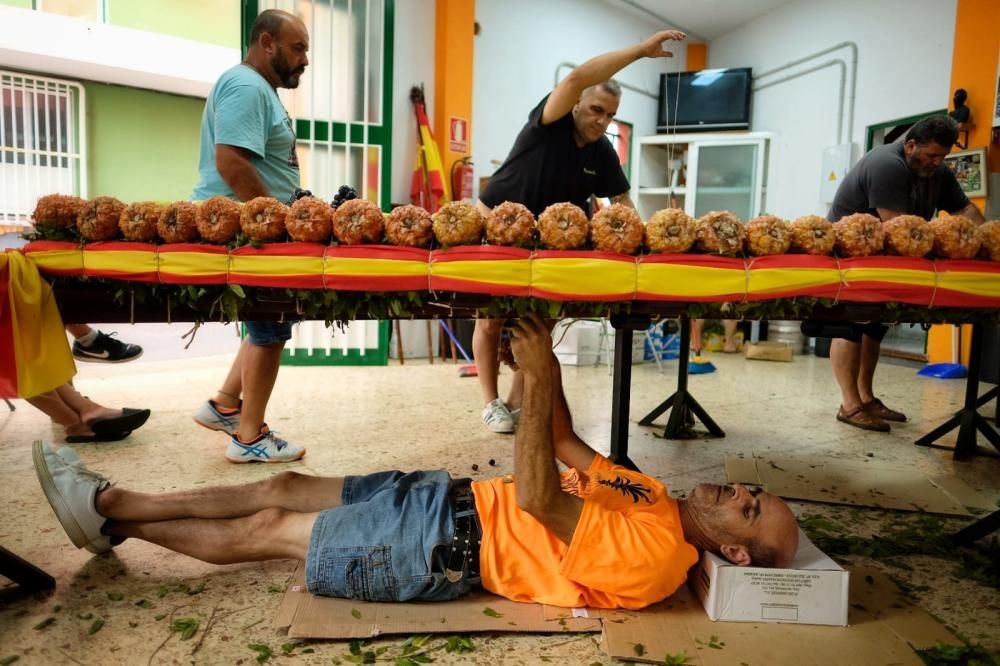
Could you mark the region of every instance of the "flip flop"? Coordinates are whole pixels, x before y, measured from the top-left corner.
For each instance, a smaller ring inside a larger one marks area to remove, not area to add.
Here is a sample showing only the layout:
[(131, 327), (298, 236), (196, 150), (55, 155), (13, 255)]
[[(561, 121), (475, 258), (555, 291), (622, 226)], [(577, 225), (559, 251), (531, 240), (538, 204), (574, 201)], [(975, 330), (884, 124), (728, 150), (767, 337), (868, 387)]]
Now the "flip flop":
[[(150, 415), (150, 410), (146, 409), (139, 410), (131, 408), (123, 408), (121, 416), (96, 418), (87, 424), (96, 436), (105, 436), (125, 434), (142, 426), (148, 419)], [(115, 441), (124, 437), (123, 435), (117, 439), (91, 440), (94, 441)]]

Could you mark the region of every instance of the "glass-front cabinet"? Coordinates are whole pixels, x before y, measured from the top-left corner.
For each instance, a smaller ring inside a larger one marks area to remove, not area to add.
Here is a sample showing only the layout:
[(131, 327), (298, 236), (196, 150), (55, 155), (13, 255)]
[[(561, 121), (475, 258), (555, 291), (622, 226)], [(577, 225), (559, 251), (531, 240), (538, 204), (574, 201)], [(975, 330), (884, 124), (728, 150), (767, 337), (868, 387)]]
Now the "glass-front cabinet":
[(643, 138), (638, 145), (637, 171), (633, 186), (633, 198), (643, 219), (647, 219), (658, 210), (670, 207), (683, 208), (690, 216), (697, 217), (711, 211), (728, 210), (744, 221), (761, 214), (764, 209), (767, 159), (770, 135), (766, 132), (746, 133), (657, 135)]

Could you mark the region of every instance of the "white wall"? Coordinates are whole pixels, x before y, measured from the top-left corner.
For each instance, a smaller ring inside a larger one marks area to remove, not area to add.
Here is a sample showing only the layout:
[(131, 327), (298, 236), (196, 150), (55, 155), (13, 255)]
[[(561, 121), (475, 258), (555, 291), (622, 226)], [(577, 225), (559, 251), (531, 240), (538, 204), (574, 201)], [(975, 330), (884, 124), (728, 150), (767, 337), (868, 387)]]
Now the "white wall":
[(394, 31), (392, 165), (391, 201), (395, 203), (409, 203), (411, 178), (414, 167), (417, 136), (415, 116), (409, 96), (411, 86), (423, 83), (429, 118), (433, 118), (434, 82), (434, 68), (435, 0), (406, 0), (395, 4), (395, 27)]
[[(756, 72), (765, 71), (844, 41), (855, 41), (859, 50), (857, 93), (852, 137), (855, 161), (863, 154), (867, 125), (948, 107), (950, 96), (949, 87), (957, 0), (795, 0), (709, 43), (709, 67), (752, 66)], [(790, 219), (808, 213), (825, 214), (829, 206), (820, 201), (821, 150), (837, 143), (836, 130), (839, 69), (829, 68), (754, 94), (752, 130), (776, 132), (765, 210)], [(842, 49), (786, 73), (841, 56), (848, 64), (847, 87), (850, 92), (850, 50)], [(780, 73), (761, 82), (782, 77)]]
[[(663, 27), (622, 12), (600, 0), (476, 0), (476, 16), (481, 32), (475, 39), (472, 138), (477, 190), (479, 177), (492, 175), (496, 169), (491, 160), (502, 161), (508, 153), (529, 112), (555, 85), (556, 68), (562, 62), (581, 63), (594, 56), (639, 42)], [(675, 55), (673, 59), (644, 60), (630, 65), (614, 78), (656, 94), (660, 72), (683, 70), (685, 47), (681, 44), (672, 49)], [(618, 114), (619, 118), (634, 124), (636, 137), (655, 132), (656, 100), (625, 89)], [(564, 67), (560, 72), (561, 79), (570, 71)]]

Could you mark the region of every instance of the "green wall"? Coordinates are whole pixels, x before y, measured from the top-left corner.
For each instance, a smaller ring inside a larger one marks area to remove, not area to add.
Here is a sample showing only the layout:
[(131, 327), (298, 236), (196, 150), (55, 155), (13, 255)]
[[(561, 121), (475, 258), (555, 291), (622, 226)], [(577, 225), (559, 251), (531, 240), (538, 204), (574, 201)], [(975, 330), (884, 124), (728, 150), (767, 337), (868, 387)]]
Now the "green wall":
[(240, 0), (107, 0), (108, 24), (170, 35), (232, 48), (240, 48)]
[(0, 5), (9, 6), (17, 8), (30, 9), (33, 7), (33, 0), (0, 0)]
[(126, 202), (151, 199), (168, 201), (188, 199), (196, 182), (199, 147), (200, 120), (205, 100), (118, 86), (86, 82), (86, 122), (88, 146), (88, 196), (114, 196)]

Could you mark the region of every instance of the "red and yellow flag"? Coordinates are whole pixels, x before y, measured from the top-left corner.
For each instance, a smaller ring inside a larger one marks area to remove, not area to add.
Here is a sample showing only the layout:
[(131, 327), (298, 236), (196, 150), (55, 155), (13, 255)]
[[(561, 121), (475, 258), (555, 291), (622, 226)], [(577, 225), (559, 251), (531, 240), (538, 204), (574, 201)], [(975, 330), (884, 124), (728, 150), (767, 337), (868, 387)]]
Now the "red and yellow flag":
[(0, 255), (0, 397), (32, 397), (49, 391), (69, 381), (76, 371), (59, 312), (50, 286), (40, 276), (36, 265), (19, 251), (8, 251)]

